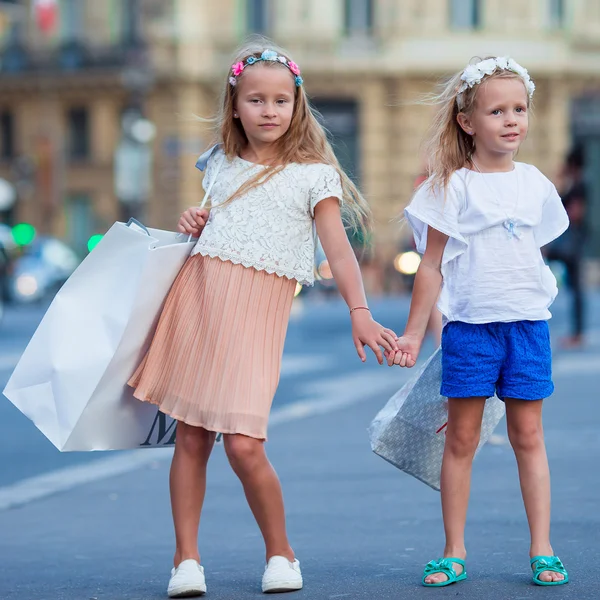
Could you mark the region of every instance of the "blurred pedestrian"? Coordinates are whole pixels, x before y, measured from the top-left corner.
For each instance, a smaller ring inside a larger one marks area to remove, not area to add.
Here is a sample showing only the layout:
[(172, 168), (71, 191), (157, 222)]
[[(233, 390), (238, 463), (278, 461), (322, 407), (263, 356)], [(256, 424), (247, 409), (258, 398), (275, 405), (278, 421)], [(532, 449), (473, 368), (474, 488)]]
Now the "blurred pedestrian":
[[(551, 316), (548, 309), (557, 294), (556, 282), (539, 250), (564, 232), (569, 220), (554, 185), (532, 165), (514, 162), (514, 156), (528, 132), (528, 110), (535, 87), (526, 70), (511, 59), (500, 57), (473, 63), (450, 79), (437, 98), (438, 109), (427, 145), (431, 177), (417, 192), (405, 212), (414, 233), (418, 250), (424, 254), (415, 279), (410, 312), (404, 335), (397, 341), (401, 349), (387, 363), (411, 367), (417, 359), (433, 304), (439, 296), (438, 306), (448, 321), (442, 333), (442, 374), (441, 395), (448, 397), (448, 418), (441, 476), (441, 495), (446, 541), (443, 557), (426, 564), (422, 582), (426, 586), (443, 586), (466, 579), (464, 536), (473, 457), (479, 442), (485, 400), (496, 393), (506, 404), (508, 435), (517, 459), (522, 494), (531, 533), (530, 564), (536, 585), (560, 585), (568, 582), (567, 572), (550, 545), (550, 478), (542, 427), (542, 403), (553, 391), (550, 342), (547, 320)], [(498, 561), (497, 568), (502, 569), (505, 561)]]
[(206, 583), (198, 549), (198, 530), (206, 485), (206, 467), (217, 433), (223, 434), (226, 454), (242, 485), (265, 542), (267, 563), (262, 580), (263, 592), (281, 592), (301, 589), (303, 584), (299, 563), (287, 537), (281, 485), (264, 451), (269, 413), (279, 378), (286, 329), (296, 285), (313, 283), (314, 223), (338, 288), (349, 306), (353, 337), (359, 357), (366, 361), (365, 346), (369, 346), (382, 364), (381, 346), (389, 353), (395, 346), (396, 335), (373, 320), (367, 305), (359, 268), (343, 224), (340, 204), (357, 224), (370, 212), (360, 193), (341, 168), (323, 130), (309, 106), (299, 68), (286, 53), (263, 40), (241, 48), (225, 80), (224, 101), (218, 118), (220, 143), (201, 156), (197, 166), (206, 170), (204, 189), (212, 184), (210, 214), (191, 207), (180, 216), (179, 231), (201, 237), (168, 296), (148, 354), (130, 381), (138, 399), (157, 404), (160, 410), (178, 420), (170, 487), (176, 539), (174, 566), (168, 589), (169, 597), (187, 597), (206, 593)]
[(584, 338), (585, 313), (583, 271), (584, 247), (587, 236), (586, 213), (588, 192), (584, 179), (584, 157), (582, 147), (577, 147), (569, 153), (565, 162), (562, 175), (561, 195), (562, 201), (570, 220), (570, 225), (567, 231), (550, 245), (547, 250), (547, 258), (564, 264), (566, 276), (566, 285), (570, 290), (572, 298), (571, 309), (572, 320), (571, 334), (561, 340), (561, 345), (565, 348), (579, 348), (583, 344)]

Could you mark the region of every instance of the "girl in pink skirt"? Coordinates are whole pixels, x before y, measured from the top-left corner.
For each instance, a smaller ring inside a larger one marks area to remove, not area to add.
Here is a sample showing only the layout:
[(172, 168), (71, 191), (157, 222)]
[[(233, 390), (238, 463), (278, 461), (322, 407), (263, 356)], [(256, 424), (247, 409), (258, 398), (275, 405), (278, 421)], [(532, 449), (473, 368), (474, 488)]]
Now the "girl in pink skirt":
[(309, 106), (299, 68), (284, 50), (256, 43), (240, 50), (227, 76), (219, 121), (219, 144), (200, 157), (197, 167), (207, 171), (202, 184), (210, 192), (211, 212), (191, 208), (181, 215), (179, 231), (201, 237), (169, 293), (149, 352), (130, 381), (138, 399), (157, 404), (161, 411), (177, 419), (177, 436), (170, 478), (171, 499), (176, 537), (174, 567), (168, 589), (169, 597), (200, 596), (207, 590), (198, 550), (198, 529), (206, 485), (206, 467), (217, 433), (223, 433), (225, 450), (234, 472), (238, 475), (265, 542), (267, 563), (262, 581), (263, 592), (279, 592), (302, 589), (300, 565), (287, 538), (283, 500), (279, 480), (265, 453), (268, 417), (279, 379), (284, 340), (296, 284), (313, 285), (314, 223), (338, 287), (350, 310), (353, 338), (360, 360), (366, 361), (365, 346), (369, 346), (382, 364), (381, 347), (388, 352), (396, 350), (396, 335), (373, 320), (367, 306), (360, 271), (342, 221), (342, 211), (357, 227), (367, 219), (369, 210), (360, 193), (340, 167), (323, 130)]

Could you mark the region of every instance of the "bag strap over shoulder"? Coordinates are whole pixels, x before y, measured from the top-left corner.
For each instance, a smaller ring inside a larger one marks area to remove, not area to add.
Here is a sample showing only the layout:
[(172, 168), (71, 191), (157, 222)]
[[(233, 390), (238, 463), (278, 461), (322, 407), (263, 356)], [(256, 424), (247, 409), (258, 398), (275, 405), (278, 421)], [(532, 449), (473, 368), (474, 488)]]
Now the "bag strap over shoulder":
[[(218, 176), (220, 170), (226, 158), (224, 151), (223, 154), (216, 166), (214, 173), (211, 180), (206, 187), (206, 192), (200, 206), (202, 209), (206, 204), (211, 190)], [(203, 171), (206, 167), (209, 159), (220, 146), (219, 145), (215, 145), (200, 157), (196, 163), (196, 167)]]
[[(223, 154), (216, 166), (214, 173), (206, 188), (205, 194), (200, 206), (201, 209), (206, 205), (208, 198), (222, 166), (226, 158), (224, 151)], [(220, 146), (219, 145), (215, 145), (202, 155), (199, 158), (196, 163), (196, 166), (199, 170), (204, 171), (210, 158)], [(192, 235), (190, 234), (187, 241), (190, 242), (192, 239)]]

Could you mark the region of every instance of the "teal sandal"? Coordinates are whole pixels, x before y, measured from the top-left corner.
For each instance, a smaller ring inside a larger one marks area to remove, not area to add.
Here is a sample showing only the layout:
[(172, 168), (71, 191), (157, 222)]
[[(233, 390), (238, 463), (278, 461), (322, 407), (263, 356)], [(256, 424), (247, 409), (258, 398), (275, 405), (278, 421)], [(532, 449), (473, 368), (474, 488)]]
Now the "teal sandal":
[[(543, 556), (534, 556), (530, 561), (531, 567), (533, 571), (533, 583), (542, 586), (549, 586), (562, 585), (569, 582), (568, 574), (563, 564), (557, 556)], [(539, 580), (539, 575), (545, 571), (549, 571), (559, 573), (564, 576), (564, 580), (547, 582)]]
[[(423, 578), (422, 582), (425, 587), (442, 587), (468, 579), (465, 565), (465, 561), (461, 559), (452, 557), (447, 558), (442, 558), (437, 560), (431, 561), (425, 566)], [(425, 581), (426, 577), (439, 573), (444, 573), (448, 578), (448, 580), (436, 583), (426, 583)], [(457, 564), (463, 567), (462, 573), (458, 576), (453, 566), (453, 563)]]

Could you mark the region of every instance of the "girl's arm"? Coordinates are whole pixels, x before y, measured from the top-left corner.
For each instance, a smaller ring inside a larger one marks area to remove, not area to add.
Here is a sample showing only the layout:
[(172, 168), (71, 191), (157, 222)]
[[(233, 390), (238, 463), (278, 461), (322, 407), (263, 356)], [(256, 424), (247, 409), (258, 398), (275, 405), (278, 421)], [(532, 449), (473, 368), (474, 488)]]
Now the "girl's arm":
[(403, 336), (398, 341), (399, 351), (393, 356), (388, 355), (388, 365), (396, 364), (401, 366), (411, 367), (415, 365), (426, 330), (431, 313), (440, 291), (442, 281), (441, 268), (442, 259), (448, 236), (428, 226), (426, 249), (416, 274), (413, 289), (409, 316)]
[[(338, 198), (332, 197), (320, 201), (315, 208), (315, 220), (317, 231), (335, 281), (342, 296), (350, 309), (357, 307), (367, 307), (366, 299), (360, 269), (344, 228)], [(363, 346), (369, 346), (375, 354), (379, 363), (383, 365), (383, 358), (380, 346), (386, 349), (386, 354), (396, 351), (396, 334), (373, 320), (368, 310), (359, 309), (351, 312), (352, 332), (356, 350), (363, 363), (367, 359)]]

